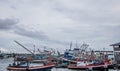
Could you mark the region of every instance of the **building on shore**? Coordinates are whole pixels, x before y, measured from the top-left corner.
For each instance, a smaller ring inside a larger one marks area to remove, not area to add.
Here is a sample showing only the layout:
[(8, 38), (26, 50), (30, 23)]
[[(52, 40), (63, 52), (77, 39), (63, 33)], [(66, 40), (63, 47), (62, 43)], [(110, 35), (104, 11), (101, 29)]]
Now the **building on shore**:
[(115, 61), (118, 63), (116, 64), (120, 64), (120, 42), (118, 43), (112, 44), (109, 46), (113, 46), (114, 53)]

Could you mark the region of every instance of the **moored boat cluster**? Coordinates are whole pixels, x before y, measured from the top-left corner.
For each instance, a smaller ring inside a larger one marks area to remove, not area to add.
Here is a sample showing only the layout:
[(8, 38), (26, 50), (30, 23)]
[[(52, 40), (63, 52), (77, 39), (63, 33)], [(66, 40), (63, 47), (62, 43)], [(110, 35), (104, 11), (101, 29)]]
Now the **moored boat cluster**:
[(45, 50), (41, 52), (40, 50), (37, 50), (41, 53), (37, 54), (36, 54), (32, 52), (21, 44), (19, 42), (15, 41), (15, 42), (24, 48), (32, 54), (14, 54), (13, 59), (14, 57), (14, 62), (7, 67), (8, 70), (12, 70), (27, 71), (36, 71), (51, 70), (53, 67), (60, 68), (76, 69), (81, 70), (102, 70), (100, 71), (108, 70), (110, 68), (114, 68), (114, 62), (113, 58), (109, 58), (108, 53), (110, 51), (95, 51), (91, 49), (87, 50), (88, 48), (88, 44), (82, 44), (81, 48), (79, 48), (77, 47), (72, 49), (70, 44), (70, 49), (66, 49), (64, 53), (65, 54), (61, 54), (58, 50), (56, 56), (54, 55), (55, 53), (51, 51), (47, 51)]

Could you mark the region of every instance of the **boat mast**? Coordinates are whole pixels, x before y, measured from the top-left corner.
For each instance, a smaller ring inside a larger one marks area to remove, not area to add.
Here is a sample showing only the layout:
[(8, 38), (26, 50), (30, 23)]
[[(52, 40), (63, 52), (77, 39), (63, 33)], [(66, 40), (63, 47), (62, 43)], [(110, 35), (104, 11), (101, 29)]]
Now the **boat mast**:
[(70, 51), (72, 47), (72, 42), (71, 40), (70, 47)]

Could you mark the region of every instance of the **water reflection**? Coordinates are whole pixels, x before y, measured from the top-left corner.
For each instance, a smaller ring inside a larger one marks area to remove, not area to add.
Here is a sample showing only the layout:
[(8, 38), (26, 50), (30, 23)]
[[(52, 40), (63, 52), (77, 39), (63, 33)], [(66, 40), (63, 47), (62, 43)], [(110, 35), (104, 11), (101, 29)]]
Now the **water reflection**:
[(5, 59), (0, 59), (0, 71), (7, 71), (6, 68), (9, 64), (13, 62), (13, 59), (11, 58), (7, 58)]

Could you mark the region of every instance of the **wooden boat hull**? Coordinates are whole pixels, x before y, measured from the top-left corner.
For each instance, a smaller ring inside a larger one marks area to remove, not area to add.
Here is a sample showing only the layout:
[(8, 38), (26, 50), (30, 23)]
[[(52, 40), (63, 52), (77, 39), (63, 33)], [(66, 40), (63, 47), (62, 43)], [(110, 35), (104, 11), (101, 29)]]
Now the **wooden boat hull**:
[(69, 65), (68, 68), (71, 69), (84, 70), (90, 69), (95, 70), (101, 70), (105, 69), (105, 65), (100, 65), (88, 66), (79, 66), (73, 65)]
[(48, 71), (52, 69), (54, 66), (55, 65), (45, 65), (47, 66), (42, 66), (30, 67), (23, 67), (17, 66), (19, 67), (13, 66), (9, 66), (8, 65), (7, 70), (20, 71), (44, 71), (42, 70), (47, 71)]

